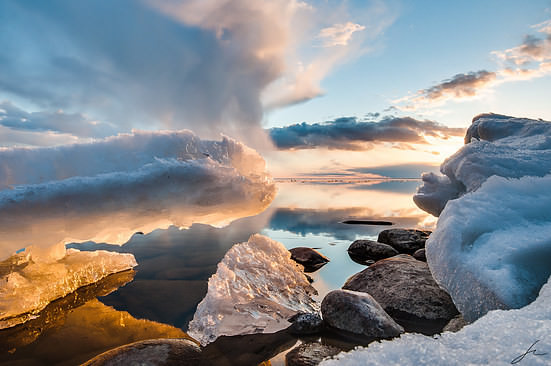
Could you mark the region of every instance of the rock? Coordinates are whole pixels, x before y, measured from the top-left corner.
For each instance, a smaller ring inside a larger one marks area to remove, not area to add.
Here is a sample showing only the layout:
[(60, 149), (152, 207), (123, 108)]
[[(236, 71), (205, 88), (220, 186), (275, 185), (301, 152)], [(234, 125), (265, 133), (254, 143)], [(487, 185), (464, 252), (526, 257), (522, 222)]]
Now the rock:
[(184, 366), (189, 365), (205, 366), (209, 364), (202, 358), (201, 350), (198, 345), (191, 341), (186, 339), (152, 339), (128, 344), (105, 352), (84, 363), (83, 366), (105, 366), (144, 365), (166, 366), (171, 365), (180, 365)]
[(398, 251), (391, 246), (390, 245), (370, 240), (355, 240), (349, 247), (347, 251), (352, 260), (356, 262), (361, 264), (365, 264), (367, 260), (373, 260), (375, 261), (393, 256), (399, 254)]
[(323, 318), (326, 324), (337, 329), (369, 337), (378, 338), (391, 338), (403, 333), (404, 329), (394, 321), (370, 295), (365, 293), (346, 290), (335, 290), (328, 293), (322, 301), (321, 309)]
[(428, 265), (424, 262), (419, 261), (408, 255), (402, 254), (379, 261), (348, 279), (342, 289), (368, 293), (376, 300), (389, 315), (407, 330), (421, 332), (427, 334), (433, 334), (439, 332), (458, 312), (449, 295), (437, 285), (431, 274)]
[(456, 332), (460, 330), (465, 326), (469, 324), (463, 317), (461, 314), (460, 314), (450, 320), (447, 325), (443, 328), (442, 332), (446, 332), (447, 331), (452, 332)]
[(378, 242), (388, 244), (401, 253), (412, 254), (417, 250), (425, 247), (425, 243), (431, 233), (430, 231), (424, 231), (413, 229), (389, 229), (380, 232), (377, 240)]
[(306, 247), (299, 247), (288, 250), (291, 254), (291, 259), (304, 266), (305, 272), (313, 272), (317, 270), (329, 262), (329, 259), (317, 251), (313, 249)]
[(323, 330), (323, 321), (318, 313), (299, 313), (287, 320), (293, 324), (288, 328), (288, 329), (291, 334), (300, 335), (307, 335), (319, 333)]
[(324, 358), (333, 356), (341, 352), (341, 349), (329, 345), (325, 345), (321, 343), (314, 342), (312, 343), (308, 343), (302, 344), (289, 352), (285, 357), (287, 366), (317, 366)]
[(425, 248), (422, 248), (417, 250), (413, 253), (413, 257), (418, 260), (425, 262), (427, 261), (426, 258)]

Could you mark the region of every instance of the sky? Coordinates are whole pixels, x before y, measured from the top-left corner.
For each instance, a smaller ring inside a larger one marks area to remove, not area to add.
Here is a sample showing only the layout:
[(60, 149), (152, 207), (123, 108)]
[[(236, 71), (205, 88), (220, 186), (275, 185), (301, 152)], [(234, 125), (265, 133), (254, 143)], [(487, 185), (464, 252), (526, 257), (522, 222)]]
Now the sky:
[(219, 139), (221, 134), (234, 137), (259, 150), (275, 177), (333, 174), (348, 176), (380, 176), (382, 171), (405, 176), (431, 170), (462, 145), (464, 133), (474, 115), (491, 112), (515, 116), (551, 120), (551, 0), (418, 1), (394, 0), (335, 1), (265, 0), (146, 0), (18, 1), (0, 1), (0, 148), (47, 146), (92, 141), (134, 130), (169, 130), (190, 129), (203, 138)]

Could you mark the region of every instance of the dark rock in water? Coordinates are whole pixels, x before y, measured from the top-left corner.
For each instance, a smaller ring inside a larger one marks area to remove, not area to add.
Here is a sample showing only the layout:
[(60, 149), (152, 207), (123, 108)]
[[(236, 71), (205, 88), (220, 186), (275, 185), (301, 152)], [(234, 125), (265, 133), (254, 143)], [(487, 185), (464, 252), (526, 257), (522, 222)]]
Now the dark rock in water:
[(369, 293), (382, 307), (388, 314), (408, 331), (414, 331), (429, 334), (439, 333), (447, 322), (458, 314), (450, 296), (438, 286), (431, 274), (427, 263), (419, 261), (408, 255), (402, 254), (379, 261), (348, 279), (342, 289), (344, 289)]
[(426, 262), (426, 255), (425, 248), (420, 248), (422, 249), (419, 249), (413, 253), (413, 257), (418, 260), (425, 262)]
[(425, 247), (425, 243), (431, 233), (430, 231), (424, 231), (413, 229), (389, 229), (380, 232), (377, 240), (378, 242), (388, 244), (401, 253), (412, 254), (417, 250)]
[(302, 344), (289, 352), (286, 356), (286, 366), (317, 366), (325, 358), (333, 356), (337, 354), (341, 351), (339, 348), (321, 343), (314, 342), (312, 343), (308, 343)]
[(299, 313), (287, 320), (293, 324), (288, 328), (288, 329), (291, 334), (302, 335), (307, 335), (319, 333), (323, 330), (323, 321), (319, 314), (313, 313)]
[(447, 331), (452, 332), (456, 332), (460, 330), (465, 326), (469, 324), (463, 317), (461, 314), (455, 317), (449, 321), (449, 323), (443, 328), (442, 332), (446, 332)]
[(153, 339), (133, 343), (116, 348), (103, 353), (84, 363), (83, 366), (111, 366), (136, 365), (153, 365), (157, 366), (180, 365), (186, 366), (189, 365), (205, 366), (210, 365), (202, 357), (201, 351), (198, 345), (189, 340), (183, 339)]
[(367, 260), (373, 260), (375, 261), (393, 256), (399, 254), (394, 248), (387, 244), (381, 243), (375, 241), (369, 240), (355, 240), (349, 247), (347, 251), (352, 260), (356, 262), (361, 264), (365, 264)]
[(322, 302), (321, 309), (324, 322), (330, 326), (341, 330), (375, 338), (389, 338), (397, 336), (404, 331), (402, 327), (396, 323), (370, 295), (365, 293), (345, 290), (334, 290), (327, 294)]
[(278, 354), (289, 349), (295, 345), (297, 341), (296, 336), (291, 335), (286, 329), (275, 333), (270, 333), (252, 334), (237, 336), (220, 336), (214, 342), (210, 343), (202, 349), (203, 358), (209, 361), (208, 365), (225, 366), (245, 366), (258, 365), (274, 357)]
[(343, 224), (360, 225), (370, 225), (385, 226), (389, 226), (393, 225), (393, 223), (388, 221), (374, 220), (346, 220), (342, 222)]
[(309, 283), (313, 283), (314, 281), (314, 279), (310, 276), (306, 274), (305, 275), (305, 276)]
[(289, 250), (291, 254), (291, 259), (304, 266), (305, 272), (313, 272), (317, 270), (327, 263), (330, 260), (317, 251), (311, 248), (303, 247), (298, 247)]

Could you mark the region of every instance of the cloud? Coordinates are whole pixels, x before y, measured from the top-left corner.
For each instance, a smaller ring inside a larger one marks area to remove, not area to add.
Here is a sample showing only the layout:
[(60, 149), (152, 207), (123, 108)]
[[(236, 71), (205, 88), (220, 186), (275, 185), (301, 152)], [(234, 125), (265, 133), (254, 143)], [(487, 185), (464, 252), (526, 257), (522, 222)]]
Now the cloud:
[(425, 136), (435, 137), (445, 139), (451, 136), (460, 136), (464, 135), (464, 129), (447, 127), (433, 121), (420, 121), (410, 117), (386, 117), (377, 122), (369, 121), (360, 121), (355, 117), (343, 117), (328, 122), (311, 124), (301, 123), (279, 128), (270, 128), (269, 133), (276, 146), (280, 149), (309, 149), (322, 147), (331, 149), (354, 150), (369, 150), (374, 144), (386, 142), (392, 143), (394, 147), (403, 148), (409, 144), (427, 144)]
[[(319, 83), (336, 66), (362, 50), (362, 38), (356, 36), (353, 43), (345, 31), (336, 37), (348, 43), (330, 55), (324, 50), (299, 55), (298, 49), (307, 48), (312, 51), (320, 28), (328, 27), (326, 23), (347, 25), (349, 13), (322, 4), (317, 7), (295, 0), (188, 0), (132, 1), (86, 0), (77, 2), (54, 0), (44, 3), (7, 0), (0, 2), (0, 70), (0, 98), (12, 101), (29, 109), (52, 113), (60, 108), (70, 114), (84, 114), (93, 120), (108, 121), (113, 125), (103, 125), (101, 135), (114, 126), (118, 132), (127, 132), (134, 128), (146, 129), (169, 128), (174, 129), (189, 128), (206, 137), (217, 137), (220, 132), (255, 141), (254, 131), (261, 132), (260, 124), (264, 109), (279, 107), (313, 98), (322, 92)], [(390, 22), (387, 8), (375, 2), (373, 14), (377, 19), (369, 30), (374, 38)]]
[(76, 137), (105, 137), (116, 133), (115, 127), (107, 123), (88, 119), (84, 115), (77, 113), (66, 113), (62, 110), (58, 110), (54, 112), (41, 111), (39, 112), (28, 112), (21, 109), (9, 102), (5, 101), (0, 103), (0, 125), (12, 130), (23, 131), (35, 131), (33, 132), (45, 131), (62, 134), (69, 134)]
[(365, 30), (366, 27), (356, 23), (348, 22), (344, 24), (336, 24), (330, 27), (323, 28), (317, 36), (322, 40), (322, 46), (325, 47), (346, 46), (354, 33), (360, 31)]
[(544, 36), (526, 35), (520, 45), (509, 49), (491, 52), (500, 62), (496, 71), (483, 70), (458, 74), (447, 80), (428, 88), (420, 90), (413, 94), (394, 101), (396, 108), (403, 110), (415, 110), (441, 104), (449, 100), (461, 100), (475, 97), (497, 85), (511, 81), (526, 80), (541, 77), (551, 74), (551, 19), (531, 27)]

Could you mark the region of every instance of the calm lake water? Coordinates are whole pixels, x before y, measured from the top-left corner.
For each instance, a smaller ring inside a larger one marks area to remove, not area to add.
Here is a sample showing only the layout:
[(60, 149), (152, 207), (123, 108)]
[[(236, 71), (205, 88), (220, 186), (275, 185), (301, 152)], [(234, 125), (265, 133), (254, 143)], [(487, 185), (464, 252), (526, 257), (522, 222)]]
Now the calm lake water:
[[(174, 228), (154, 231), (146, 235), (136, 234), (123, 246), (95, 243), (73, 244), (76, 248), (87, 250), (103, 249), (133, 253), (139, 264), (135, 270), (111, 276), (97, 284), (87, 287), (51, 304), (39, 318), (14, 328), (0, 331), (0, 364), (5, 365), (75, 365), (111, 348), (142, 339), (183, 337), (197, 305), (206, 294), (208, 278), (215, 272), (218, 263), (233, 244), (247, 240), (251, 234), (260, 233), (281, 242), (288, 248), (303, 246), (315, 248), (332, 261), (312, 275), (320, 299), (330, 290), (340, 288), (347, 278), (366, 267), (351, 261), (346, 250), (353, 240), (364, 238), (375, 239), (380, 231), (389, 227), (342, 224), (343, 220), (352, 218), (386, 220), (396, 224), (391, 227), (432, 228), (436, 220), (415, 207), (411, 198), (419, 181), (370, 181), (352, 184), (342, 183), (278, 182), (278, 196), (268, 209), (259, 215), (240, 219), (223, 228), (218, 228), (197, 223), (185, 230)], [(248, 358), (253, 365), (269, 359), (272, 365), (283, 365), (285, 350), (293, 347), (298, 340), (287, 335), (228, 337), (210, 349), (221, 355), (220, 364), (230, 364), (236, 353), (250, 353)], [(257, 352), (252, 344), (260, 348)]]

